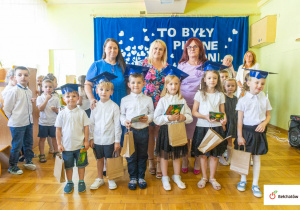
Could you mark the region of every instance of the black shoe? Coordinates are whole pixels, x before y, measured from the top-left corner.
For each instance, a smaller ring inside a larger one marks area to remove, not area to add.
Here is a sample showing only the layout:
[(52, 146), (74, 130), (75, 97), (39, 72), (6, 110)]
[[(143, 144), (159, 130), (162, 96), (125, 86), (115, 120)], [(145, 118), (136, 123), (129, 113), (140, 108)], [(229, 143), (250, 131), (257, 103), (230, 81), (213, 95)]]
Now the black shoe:
[(133, 179), (131, 179), (128, 185), (128, 188), (131, 190), (136, 190), (137, 186), (137, 181), (134, 177)]
[(19, 162), (24, 162), (25, 158), (23, 154), (22, 156), (19, 157)]
[(106, 176), (106, 171), (103, 171), (103, 176)]

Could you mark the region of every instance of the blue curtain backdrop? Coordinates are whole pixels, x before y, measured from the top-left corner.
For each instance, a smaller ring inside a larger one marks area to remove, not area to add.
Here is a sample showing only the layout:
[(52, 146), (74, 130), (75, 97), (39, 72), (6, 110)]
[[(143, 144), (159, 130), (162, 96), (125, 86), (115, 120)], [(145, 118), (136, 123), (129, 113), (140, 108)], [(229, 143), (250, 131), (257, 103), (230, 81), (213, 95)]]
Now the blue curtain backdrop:
[(187, 40), (192, 37), (199, 38), (205, 46), (207, 58), (212, 61), (221, 62), (225, 55), (229, 54), (234, 57), (233, 64), (236, 71), (242, 63), (244, 54), (248, 49), (248, 36), (249, 24), (248, 17), (159, 17), (155, 18), (94, 18), (94, 49), (95, 61), (102, 58), (103, 48), (103, 44), (107, 38), (113, 38), (118, 41), (124, 58), (127, 63), (135, 64), (147, 57), (151, 42), (157, 39), (161, 39), (167, 44), (168, 58), (168, 63), (172, 65), (177, 66), (182, 54), (184, 45)]

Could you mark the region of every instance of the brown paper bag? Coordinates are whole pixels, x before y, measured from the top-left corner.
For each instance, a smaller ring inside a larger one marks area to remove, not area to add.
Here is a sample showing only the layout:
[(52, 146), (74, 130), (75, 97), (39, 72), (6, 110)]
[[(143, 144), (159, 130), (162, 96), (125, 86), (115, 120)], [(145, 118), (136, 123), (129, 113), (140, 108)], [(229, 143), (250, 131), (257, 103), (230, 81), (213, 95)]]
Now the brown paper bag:
[(57, 155), (55, 159), (54, 174), (55, 178), (56, 176), (57, 181), (61, 183), (65, 182), (65, 168), (64, 161), (61, 155)]
[(223, 139), (217, 132), (210, 128), (207, 132), (201, 143), (197, 149), (203, 153), (205, 153), (211, 150), (217, 146), (225, 140), (225, 139), (230, 138), (232, 137), (230, 136), (226, 137), (228, 138)]
[(124, 158), (120, 156), (116, 157), (115, 156), (115, 151), (112, 158), (107, 158), (106, 161), (106, 170), (107, 178), (110, 180), (112, 180), (116, 178), (124, 176), (123, 159)]
[(230, 170), (234, 171), (241, 175), (248, 175), (250, 166), (250, 162), (251, 154), (250, 152), (246, 152), (245, 149), (245, 145), (244, 147), (244, 151), (242, 150), (240, 150), (240, 145), (238, 149), (238, 150), (233, 149), (231, 160)]
[(169, 124), (168, 125), (168, 130), (169, 140), (169, 144), (173, 147), (182, 146), (187, 144), (187, 136), (186, 132), (185, 123), (183, 122), (179, 122), (181, 123)]
[(121, 154), (120, 155), (124, 157), (129, 157), (135, 152), (135, 148), (133, 136), (133, 132), (132, 131), (130, 131), (126, 133), (125, 132), (123, 145), (121, 152)]

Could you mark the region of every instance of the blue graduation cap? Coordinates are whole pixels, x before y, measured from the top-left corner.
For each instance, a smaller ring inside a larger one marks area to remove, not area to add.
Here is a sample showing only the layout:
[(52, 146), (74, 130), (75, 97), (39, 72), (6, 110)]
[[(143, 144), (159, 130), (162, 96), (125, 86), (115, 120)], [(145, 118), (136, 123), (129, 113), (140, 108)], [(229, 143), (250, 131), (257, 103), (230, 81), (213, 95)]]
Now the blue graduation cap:
[(171, 65), (169, 65), (160, 73), (167, 76), (168, 75), (173, 75), (177, 76), (180, 80), (182, 80), (188, 77), (190, 75), (186, 73)]
[(126, 64), (126, 66), (124, 74), (125, 77), (129, 77), (132, 74), (136, 73), (143, 74), (143, 76), (145, 76), (150, 68), (145, 66), (140, 66), (136, 65)]
[(246, 70), (250, 71), (249, 75), (250, 77), (254, 77), (258, 79), (262, 79), (260, 78), (266, 79), (269, 73), (270, 74), (278, 74), (276, 73), (265, 71), (259, 70), (249, 69), (243, 68)]
[(118, 77), (113, 74), (106, 71), (102, 73), (89, 80), (89, 81), (94, 83), (97, 84), (103, 81), (109, 82), (114, 79)]
[(55, 89), (56, 90), (60, 90), (62, 91), (62, 95), (63, 94), (70, 92), (78, 91), (78, 87), (82, 85), (77, 84), (69, 83), (66, 84), (61, 86)]
[(217, 71), (222, 70), (228, 68), (228, 66), (222, 65), (222, 64), (210, 61), (207, 61), (199, 67), (198, 66), (197, 70), (210, 71), (215, 70)]

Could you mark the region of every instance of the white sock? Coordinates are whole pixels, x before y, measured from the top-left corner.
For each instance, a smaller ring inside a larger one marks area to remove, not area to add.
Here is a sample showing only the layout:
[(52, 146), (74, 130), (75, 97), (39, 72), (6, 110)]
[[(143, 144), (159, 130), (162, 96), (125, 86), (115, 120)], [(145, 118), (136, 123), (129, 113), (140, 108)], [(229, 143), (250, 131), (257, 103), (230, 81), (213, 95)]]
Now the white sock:
[(246, 175), (241, 175), (241, 182), (246, 182)]
[(260, 172), (260, 168), (261, 164), (260, 157), (259, 155), (252, 155), (253, 159), (253, 185), (258, 185), (258, 183)]
[(229, 161), (231, 161), (231, 158), (232, 146), (227, 145), (227, 156), (226, 160)]

